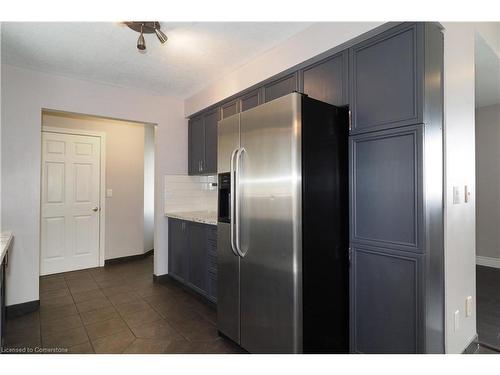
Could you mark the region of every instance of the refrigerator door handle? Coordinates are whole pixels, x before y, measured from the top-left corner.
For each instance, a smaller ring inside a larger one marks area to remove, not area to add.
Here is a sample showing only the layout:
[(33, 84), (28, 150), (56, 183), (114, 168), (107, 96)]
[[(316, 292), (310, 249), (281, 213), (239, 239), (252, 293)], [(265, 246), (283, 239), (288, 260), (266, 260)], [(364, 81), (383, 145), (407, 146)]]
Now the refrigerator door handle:
[(240, 168), (241, 156), (246, 152), (245, 148), (240, 148), (236, 154), (235, 171), (236, 188), (235, 205), (235, 239), (236, 251), (242, 259), (246, 255), (241, 251), (240, 234), (240, 216), (241, 199), (240, 194), (241, 196), (240, 181)]
[(239, 256), (238, 252), (237, 254), (234, 238), (235, 216), (235, 206), (234, 202), (235, 198), (235, 179), (234, 160), (237, 153), (239, 149), (234, 149), (231, 155), (230, 162), (230, 243), (231, 249), (235, 256)]

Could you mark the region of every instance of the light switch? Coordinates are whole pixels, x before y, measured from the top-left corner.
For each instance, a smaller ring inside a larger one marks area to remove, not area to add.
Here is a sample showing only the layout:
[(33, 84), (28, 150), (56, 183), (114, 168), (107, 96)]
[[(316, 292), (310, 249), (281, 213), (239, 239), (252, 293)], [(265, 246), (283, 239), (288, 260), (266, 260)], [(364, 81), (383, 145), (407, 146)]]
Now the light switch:
[(469, 202), (470, 198), (470, 191), (468, 185), (465, 185), (464, 188), (464, 202), (467, 203)]
[(466, 317), (468, 317), (472, 316), (472, 296), (468, 296), (466, 299)]
[(109, 198), (113, 196), (113, 190), (111, 189), (106, 189), (106, 197), (107, 197)]
[(454, 314), (454, 331), (458, 331), (460, 327), (460, 314), (459, 310), (456, 310)]
[(453, 204), (460, 204), (460, 195), (461, 197), (460, 191), (460, 187), (458, 186), (453, 186)]

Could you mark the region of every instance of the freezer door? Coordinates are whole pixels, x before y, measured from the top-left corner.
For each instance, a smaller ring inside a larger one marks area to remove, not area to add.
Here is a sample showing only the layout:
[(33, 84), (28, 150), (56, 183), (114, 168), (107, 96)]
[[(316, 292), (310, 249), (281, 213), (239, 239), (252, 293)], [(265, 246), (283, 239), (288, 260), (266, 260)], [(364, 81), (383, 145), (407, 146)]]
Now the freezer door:
[(241, 113), (240, 155), (238, 177), (240, 203), (237, 212), (239, 216), (239, 247), (244, 256), (240, 261), (241, 346), (252, 353), (296, 353), (302, 351), (301, 286), (301, 143), (301, 95), (291, 94)]

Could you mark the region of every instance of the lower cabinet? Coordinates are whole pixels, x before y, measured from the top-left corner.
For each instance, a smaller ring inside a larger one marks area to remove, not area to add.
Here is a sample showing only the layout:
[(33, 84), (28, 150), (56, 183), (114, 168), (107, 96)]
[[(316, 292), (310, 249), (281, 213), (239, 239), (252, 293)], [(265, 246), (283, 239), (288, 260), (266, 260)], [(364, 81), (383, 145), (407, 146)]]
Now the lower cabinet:
[(217, 273), (216, 244), (216, 226), (204, 224), (194, 222), (169, 218), (169, 274), (182, 283), (214, 302), (216, 301), (216, 277)]
[(422, 295), (423, 287), (422, 263), (425, 256), (408, 252), (382, 249), (363, 245), (351, 247), (352, 251), (351, 278), (351, 353), (421, 353), (423, 348), (423, 322), (421, 314), (423, 307)]

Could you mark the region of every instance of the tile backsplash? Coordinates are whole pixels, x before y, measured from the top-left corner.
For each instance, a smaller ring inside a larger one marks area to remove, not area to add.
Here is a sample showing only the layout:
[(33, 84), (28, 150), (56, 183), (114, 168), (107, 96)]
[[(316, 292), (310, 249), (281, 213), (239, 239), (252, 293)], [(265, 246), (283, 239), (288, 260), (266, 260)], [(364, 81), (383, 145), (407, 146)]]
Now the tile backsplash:
[(164, 209), (165, 213), (170, 212), (205, 211), (217, 211), (217, 187), (212, 185), (217, 183), (217, 175), (203, 176), (175, 175), (164, 175)]

